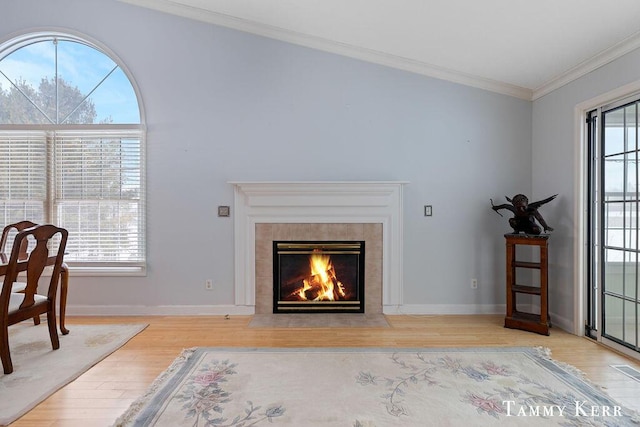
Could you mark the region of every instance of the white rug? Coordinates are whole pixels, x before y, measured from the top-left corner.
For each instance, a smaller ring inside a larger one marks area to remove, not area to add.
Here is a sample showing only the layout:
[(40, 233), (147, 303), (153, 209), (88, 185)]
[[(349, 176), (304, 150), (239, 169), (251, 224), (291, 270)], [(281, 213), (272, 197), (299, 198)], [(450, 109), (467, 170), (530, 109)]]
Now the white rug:
[(14, 372), (5, 376), (0, 369), (0, 425), (8, 425), (60, 388), (73, 380), (120, 347), (145, 328), (147, 324), (95, 325), (69, 325), (69, 335), (59, 335), (60, 345), (59, 350), (52, 350), (46, 320), (36, 327), (32, 322), (24, 322), (10, 327), (9, 341)]
[(140, 399), (116, 422), (116, 426), (199, 427), (237, 427), (260, 426), (332, 427), (517, 426), (607, 427), (638, 426), (638, 415), (613, 400), (583, 379), (575, 369), (552, 360), (544, 348), (407, 349), (327, 348), (251, 348), (197, 348), (185, 351), (154, 383), (147, 394)]

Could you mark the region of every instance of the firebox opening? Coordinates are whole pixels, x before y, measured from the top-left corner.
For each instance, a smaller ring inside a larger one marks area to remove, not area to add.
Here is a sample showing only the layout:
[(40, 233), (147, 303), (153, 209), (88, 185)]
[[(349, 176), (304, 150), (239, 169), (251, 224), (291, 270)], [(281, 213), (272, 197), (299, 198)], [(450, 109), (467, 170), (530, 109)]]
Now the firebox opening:
[(323, 312), (364, 313), (364, 259), (365, 241), (273, 241), (273, 264), (274, 272), (273, 313), (318, 313)]

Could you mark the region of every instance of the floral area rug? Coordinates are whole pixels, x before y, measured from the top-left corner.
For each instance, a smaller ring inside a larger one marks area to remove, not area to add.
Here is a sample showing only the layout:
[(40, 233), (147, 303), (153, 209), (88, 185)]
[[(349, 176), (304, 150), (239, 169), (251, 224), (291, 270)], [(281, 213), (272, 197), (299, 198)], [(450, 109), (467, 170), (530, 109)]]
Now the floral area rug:
[(358, 427), (407, 426), (639, 426), (638, 415), (616, 403), (595, 387), (584, 381), (575, 369), (552, 360), (545, 349), (535, 348), (416, 349), (317, 348), (271, 349), (195, 348), (187, 350), (154, 383), (146, 396), (140, 399), (116, 422), (116, 426), (306, 426), (351, 426)]
[(14, 421), (60, 388), (72, 381), (100, 361), (119, 348), (145, 328), (147, 324), (89, 325), (69, 325), (70, 333), (66, 335), (59, 335), (60, 349), (52, 350), (47, 324), (43, 318), (42, 324), (35, 326), (30, 320), (9, 327), (9, 343), (14, 372), (5, 376), (0, 369), (0, 425), (4, 426)]

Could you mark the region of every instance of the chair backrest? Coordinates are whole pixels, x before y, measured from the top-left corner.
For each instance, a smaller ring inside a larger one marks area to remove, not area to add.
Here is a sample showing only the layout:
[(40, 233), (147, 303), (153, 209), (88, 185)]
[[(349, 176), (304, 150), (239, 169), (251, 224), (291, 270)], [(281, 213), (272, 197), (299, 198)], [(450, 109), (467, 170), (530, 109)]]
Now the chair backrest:
[[(53, 265), (53, 270), (47, 294), (48, 300), (55, 301), (60, 274), (62, 267), (68, 234), (67, 230), (50, 224), (45, 224), (25, 229), (16, 235), (9, 260), (0, 298), (3, 307), (7, 306), (11, 291), (12, 285), (16, 280), (21, 266), (26, 272), (26, 283), (25, 296), (20, 308), (24, 308), (33, 305), (40, 277), (47, 265)], [(31, 251), (27, 260), (20, 259), (22, 246), (27, 239), (35, 239), (35, 246)], [(56, 251), (49, 249), (57, 234), (61, 235)]]
[[(2, 236), (0, 238), (0, 261), (4, 263), (8, 262), (9, 254), (6, 250), (6, 246), (9, 236), (13, 233), (17, 233), (26, 229), (36, 226), (38, 224), (27, 220), (22, 221), (5, 226), (2, 232)], [(26, 259), (28, 255), (28, 241), (24, 240), (22, 245), (20, 248), (20, 259)]]

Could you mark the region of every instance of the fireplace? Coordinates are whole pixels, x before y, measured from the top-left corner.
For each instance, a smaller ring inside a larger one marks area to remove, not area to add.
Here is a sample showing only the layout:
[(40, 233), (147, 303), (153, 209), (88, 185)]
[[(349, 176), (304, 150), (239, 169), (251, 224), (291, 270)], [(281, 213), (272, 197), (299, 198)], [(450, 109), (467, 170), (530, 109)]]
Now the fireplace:
[(334, 241), (339, 240), (366, 241), (366, 297), (365, 310), (367, 314), (395, 312), (403, 300), (402, 236), (403, 224), (403, 187), (407, 182), (393, 181), (317, 182), (262, 182), (232, 181), (234, 188), (234, 256), (235, 270), (234, 293), (236, 307), (246, 307), (246, 314), (273, 314), (273, 241), (298, 240)]
[(273, 241), (273, 313), (364, 313), (365, 241)]

